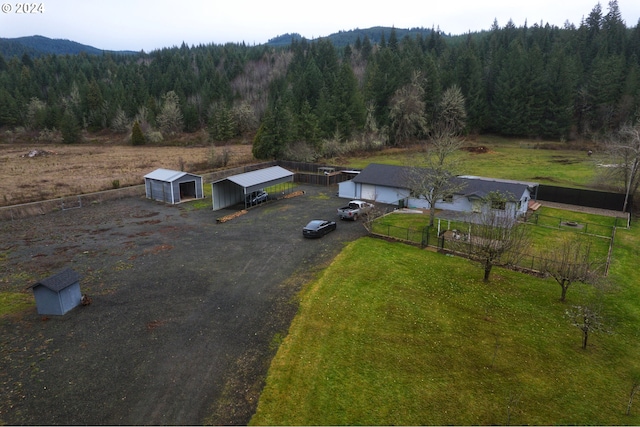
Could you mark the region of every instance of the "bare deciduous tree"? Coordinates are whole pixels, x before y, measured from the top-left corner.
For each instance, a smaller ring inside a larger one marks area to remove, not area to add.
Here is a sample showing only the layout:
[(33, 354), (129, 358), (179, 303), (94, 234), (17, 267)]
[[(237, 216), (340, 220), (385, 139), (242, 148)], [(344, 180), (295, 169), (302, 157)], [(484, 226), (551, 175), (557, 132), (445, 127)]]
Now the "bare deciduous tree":
[(467, 249), (471, 259), (478, 261), (483, 266), (484, 272), (483, 281), (488, 282), (493, 265), (515, 265), (523, 254), (530, 241), (529, 229), (526, 224), (520, 223), (518, 219), (508, 214), (506, 210), (502, 208), (508, 199), (508, 196), (499, 192), (492, 192), (484, 200), (484, 205), (482, 211), (470, 226), (470, 231), (466, 242), (460, 244), (468, 245)]
[(466, 125), (466, 121), (467, 115), (465, 107), (465, 99), (460, 88), (456, 84), (446, 89), (444, 92), (438, 106), (438, 122), (434, 127), (440, 128), (453, 135), (458, 135), (462, 132)]
[(111, 128), (114, 132), (119, 133), (125, 133), (129, 130), (130, 124), (129, 120), (126, 115), (124, 111), (120, 106), (116, 111), (115, 115), (111, 122)]
[(589, 303), (591, 304), (580, 305), (576, 305), (566, 311), (566, 315), (574, 326), (581, 330), (582, 334), (582, 349), (586, 349), (590, 332), (606, 332), (605, 325), (601, 313), (602, 311), (601, 304), (597, 303)]
[(633, 125), (624, 125), (607, 143), (607, 150), (612, 158), (612, 163), (616, 166), (610, 170), (614, 173), (616, 179), (621, 180), (624, 186), (625, 196), (623, 211), (626, 211), (629, 201), (637, 191), (640, 186), (640, 122)]
[(633, 402), (635, 395), (640, 389), (640, 373), (636, 372), (634, 372), (632, 376), (632, 384), (630, 392), (626, 411), (626, 415), (630, 415)]
[(172, 135), (182, 131), (183, 125), (183, 117), (180, 108), (179, 99), (177, 95), (174, 91), (168, 91), (163, 97), (163, 101), (162, 108), (156, 120), (159, 128), (164, 134)]
[(443, 127), (439, 127), (434, 130), (433, 137), (425, 147), (425, 151), (420, 155), (414, 156), (407, 162), (413, 165), (408, 167), (405, 178), (409, 188), (414, 196), (424, 198), (430, 206), (429, 226), (433, 226), (435, 221), (435, 203), (462, 190), (465, 185), (464, 181), (455, 179), (458, 167), (455, 159), (452, 155), (461, 147), (462, 141), (447, 129)]
[(27, 108), (25, 120), (25, 124), (26, 128), (30, 130), (35, 129), (42, 125), (44, 121), (44, 117), (46, 113), (46, 103), (35, 97), (32, 97), (27, 105)]
[(510, 425), (512, 413), (513, 411), (517, 406), (520, 402), (520, 393), (514, 393), (514, 391), (510, 390), (507, 402), (507, 420), (506, 425)]
[(578, 282), (583, 283), (595, 283), (599, 277), (598, 272), (603, 263), (593, 260), (591, 256), (591, 241), (584, 238), (578, 235), (565, 236), (560, 243), (549, 248), (544, 255), (541, 268), (542, 272), (554, 278), (561, 288), (561, 296), (560, 301), (565, 301), (567, 292), (572, 283)]
[(233, 107), (231, 111), (232, 116), (237, 125), (239, 134), (243, 134), (248, 132), (255, 131), (258, 127), (258, 121), (253, 107), (249, 103), (245, 101)]

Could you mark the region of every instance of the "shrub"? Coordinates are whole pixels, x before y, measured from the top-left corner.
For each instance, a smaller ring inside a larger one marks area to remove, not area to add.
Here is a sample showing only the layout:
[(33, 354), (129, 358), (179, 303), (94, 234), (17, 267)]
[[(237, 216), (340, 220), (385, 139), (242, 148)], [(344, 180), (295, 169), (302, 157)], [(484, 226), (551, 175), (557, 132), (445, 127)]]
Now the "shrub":
[(148, 141), (155, 144), (155, 143), (159, 143), (163, 141), (164, 139), (162, 133), (158, 131), (150, 131), (145, 135), (147, 140)]

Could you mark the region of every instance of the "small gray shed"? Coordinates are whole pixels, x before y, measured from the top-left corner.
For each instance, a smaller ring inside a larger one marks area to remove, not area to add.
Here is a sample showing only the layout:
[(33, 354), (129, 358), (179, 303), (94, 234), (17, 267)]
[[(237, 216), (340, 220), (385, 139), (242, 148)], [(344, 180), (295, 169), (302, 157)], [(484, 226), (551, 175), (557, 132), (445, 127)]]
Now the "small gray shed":
[(145, 182), (146, 197), (152, 199), (172, 204), (176, 204), (186, 200), (204, 198), (203, 181), (201, 176), (189, 173), (165, 169), (160, 168), (144, 176)]
[(80, 277), (75, 271), (68, 268), (57, 274), (42, 280), (30, 287), (33, 289), (38, 314), (45, 315), (63, 315), (80, 304), (82, 299), (79, 281)]

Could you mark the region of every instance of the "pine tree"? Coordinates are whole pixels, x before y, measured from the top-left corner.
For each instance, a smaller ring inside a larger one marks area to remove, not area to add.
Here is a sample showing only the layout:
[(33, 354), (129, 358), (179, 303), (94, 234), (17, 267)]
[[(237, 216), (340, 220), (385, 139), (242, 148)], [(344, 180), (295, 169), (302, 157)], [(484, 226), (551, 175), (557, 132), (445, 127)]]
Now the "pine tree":
[(295, 125), (291, 112), (285, 100), (281, 97), (274, 102), (273, 107), (267, 111), (260, 127), (254, 139), (252, 150), (254, 157), (261, 159), (279, 159), (285, 151), (288, 144), (293, 140)]
[(60, 129), (62, 136), (63, 143), (67, 144), (71, 144), (79, 142), (81, 138), (81, 130), (79, 125), (75, 117), (72, 113), (67, 111), (63, 116), (60, 125)]
[(16, 101), (8, 91), (4, 88), (0, 88), (0, 127), (5, 126), (13, 126), (17, 124), (19, 116), (19, 112)]
[(297, 134), (298, 138), (310, 144), (317, 149), (320, 141), (320, 130), (318, 117), (314, 114), (310, 105), (307, 101), (304, 101), (301, 111), (298, 117), (298, 127)]
[(230, 109), (223, 105), (218, 105), (213, 110), (209, 125), (209, 133), (211, 141), (227, 141), (233, 138), (237, 134), (236, 130), (237, 126), (233, 119)]
[(138, 122), (139, 121), (135, 121), (132, 128), (132, 132), (131, 139), (132, 145), (136, 146), (143, 145), (147, 142), (144, 135)]

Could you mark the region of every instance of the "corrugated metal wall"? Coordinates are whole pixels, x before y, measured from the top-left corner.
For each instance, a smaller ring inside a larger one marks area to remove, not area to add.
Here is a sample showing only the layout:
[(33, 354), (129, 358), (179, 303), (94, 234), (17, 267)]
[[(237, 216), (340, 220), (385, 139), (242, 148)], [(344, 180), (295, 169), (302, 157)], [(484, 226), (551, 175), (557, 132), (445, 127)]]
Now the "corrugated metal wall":
[(146, 179), (145, 184), (147, 188), (147, 197), (156, 200), (168, 203), (173, 203), (171, 192), (171, 183), (149, 179)]

